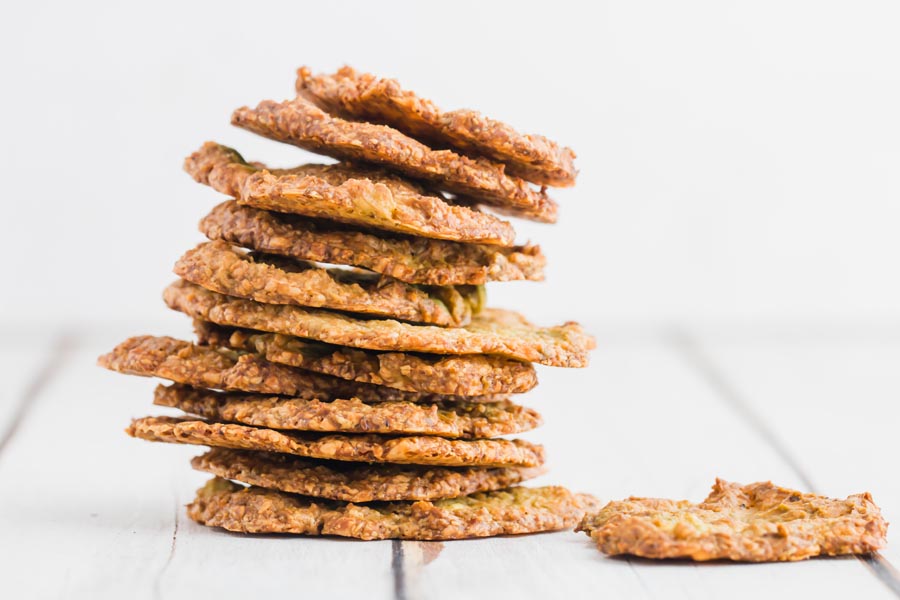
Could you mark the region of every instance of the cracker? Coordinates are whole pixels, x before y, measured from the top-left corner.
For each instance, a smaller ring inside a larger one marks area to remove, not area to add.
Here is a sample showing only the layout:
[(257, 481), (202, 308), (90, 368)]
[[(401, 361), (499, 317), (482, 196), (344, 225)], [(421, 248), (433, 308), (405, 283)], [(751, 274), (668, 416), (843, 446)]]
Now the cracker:
[(480, 396), (492, 394), (523, 393), (538, 385), (534, 367), (529, 363), (491, 355), (467, 355), (449, 356), (395, 352), (377, 352), (323, 344), (280, 334), (264, 333), (252, 330), (227, 328), (203, 321), (195, 321), (195, 326), (200, 342), (216, 346), (224, 346), (258, 353), (270, 361), (351, 380), (387, 386), (408, 391), (463, 396)]
[(490, 439), (458, 440), (432, 436), (389, 436), (374, 434), (321, 434), (276, 431), (272, 429), (253, 427), (244, 425), (165, 417), (147, 417), (133, 420), (126, 431), (130, 436), (151, 441), (203, 445), (236, 449), (276, 452), (310, 458), (357, 462), (411, 464), (439, 466), (492, 467), (508, 467), (512, 466), (535, 467), (544, 464), (543, 447), (521, 440)]
[(509, 222), (466, 206), (451, 205), (443, 198), (383, 170), (342, 163), (334, 165), (306, 165), (292, 169), (268, 169), (264, 166), (249, 164), (233, 149), (208, 141), (203, 147), (185, 160), (184, 169), (197, 181), (236, 198), (239, 203), (284, 213), (292, 213), (354, 225), (437, 239), (511, 246), (515, 239), (515, 232)]
[(433, 147), (450, 147), (470, 155), (482, 155), (505, 164), (508, 173), (539, 184), (558, 186), (574, 185), (577, 172), (574, 166), (575, 152), (542, 136), (521, 134), (508, 125), (488, 118), (473, 110), (443, 111), (432, 102), (402, 88), (397, 80), (380, 78), (345, 66), (333, 74), (313, 75), (307, 67), (298, 68), (296, 86), (298, 94), (313, 102), (325, 111), (345, 118), (372, 122), (390, 126)]
[(288, 533), (310, 535), (331, 535), (369, 540), (382, 539), (447, 540), (542, 532), (571, 528), (585, 512), (597, 503), (591, 496), (573, 493), (562, 487), (554, 486), (535, 488), (515, 487), (500, 491), (481, 493), (446, 500), (386, 503), (371, 505), (358, 505), (311, 499), (257, 487), (246, 487), (216, 477), (199, 490), (195, 499), (188, 507), (188, 516), (199, 523), (237, 532), (254, 533)]
[(468, 326), (461, 328), (445, 328), (413, 325), (393, 320), (362, 320), (338, 313), (291, 306), (268, 305), (222, 295), (181, 280), (170, 285), (163, 293), (168, 306), (194, 318), (226, 326), (260, 330), (316, 340), (327, 343), (374, 350), (447, 354), (494, 354), (522, 361), (535, 362), (552, 366), (582, 367), (588, 364), (588, 353), (595, 345), (593, 338), (585, 333), (577, 323), (569, 322), (560, 326), (544, 328), (534, 326), (517, 313), (498, 309), (483, 309)]
[(215, 448), (190, 461), (195, 469), (255, 486), (320, 498), (350, 502), (435, 500), (506, 488), (542, 474), (545, 470), (541, 467), (475, 468), (422, 467), (413, 465), (362, 465), (332, 461), (316, 461), (282, 454)]
[[(327, 400), (358, 397), (370, 402), (387, 401), (431, 402), (441, 400), (455, 400), (463, 397), (410, 392), (317, 374), (269, 362), (255, 355), (241, 353), (226, 349), (196, 345), (169, 337), (137, 336), (124, 341), (109, 353), (98, 358), (98, 365), (111, 370), (134, 375), (161, 378), (195, 387), (282, 395), (307, 399)], [(470, 402), (493, 402), (506, 400), (505, 394), (464, 398)]]
[(473, 159), (448, 150), (434, 150), (390, 127), (350, 121), (331, 116), (307, 100), (299, 97), (285, 102), (263, 101), (256, 108), (242, 107), (232, 113), (232, 123), (266, 137), (339, 159), (377, 164), (393, 169), (413, 178), (428, 181), (447, 191), (469, 197), (488, 204), (501, 206), (521, 217), (548, 223), (556, 222), (557, 205), (543, 190), (535, 190), (524, 180), (506, 175), (504, 165), (481, 158)]
[(839, 500), (779, 487), (767, 482), (742, 485), (717, 479), (710, 495), (700, 504), (662, 499), (632, 497), (623, 501), (611, 502), (597, 513), (585, 516), (578, 529), (587, 533), (605, 554), (627, 554), (656, 559), (671, 558), (687, 558), (698, 561), (725, 559), (737, 561), (794, 561), (821, 555), (861, 554), (876, 551), (884, 546), (887, 526), (869, 493), (853, 495), (844, 500)]
[(483, 284), (490, 281), (543, 280), (546, 260), (537, 245), (505, 246), (453, 242), (427, 238), (368, 233), (298, 216), (276, 213), (241, 205), (234, 201), (226, 201), (215, 207), (200, 223), (200, 231), (209, 238), (222, 240), (261, 252), (289, 257), (294, 259), (360, 267), (410, 283), (430, 285), (466, 285)]
[(484, 290), (476, 286), (442, 286), (426, 288), (356, 270), (318, 268), (311, 264), (282, 258), (274, 259), (261, 255), (253, 256), (236, 249), (225, 241), (210, 241), (202, 244), (184, 254), (176, 263), (174, 270), (182, 278), (216, 292), (272, 304), (291, 304), (383, 316), (409, 321), (445, 326), (460, 326), (470, 323), (473, 312), (480, 311)]
[(402, 401), (366, 403), (357, 398), (326, 401), (237, 393), (225, 393), (176, 385), (167, 387), (161, 385), (156, 388), (154, 401), (156, 405), (171, 407), (214, 421), (223, 421), (281, 430), (322, 432), (371, 433), (398, 435), (430, 435), (443, 437), (473, 439), (488, 438), (527, 431), (540, 425), (541, 417), (536, 411), (509, 402), (489, 403), (471, 403), (459, 402), (420, 404)]

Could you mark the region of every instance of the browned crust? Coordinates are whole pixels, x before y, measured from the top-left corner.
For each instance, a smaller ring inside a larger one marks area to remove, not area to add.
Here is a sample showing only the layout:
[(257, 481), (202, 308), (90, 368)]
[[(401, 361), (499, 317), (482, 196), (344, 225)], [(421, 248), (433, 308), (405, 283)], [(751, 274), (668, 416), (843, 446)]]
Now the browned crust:
[(354, 433), (373, 433), (399, 435), (431, 435), (443, 437), (473, 439), (488, 438), (527, 431), (540, 425), (541, 417), (536, 411), (509, 402), (491, 403), (467, 403), (461, 402), (422, 404), (398, 401), (368, 404), (357, 398), (327, 401), (218, 392), (175, 385), (167, 387), (161, 385), (156, 388), (154, 401), (156, 405), (171, 407), (215, 421), (224, 421), (281, 430)]
[(484, 309), (464, 328), (444, 328), (412, 325), (393, 320), (359, 320), (343, 314), (291, 306), (268, 305), (222, 295), (181, 280), (170, 285), (163, 294), (168, 306), (194, 318), (226, 326), (260, 330), (316, 340), (327, 343), (375, 350), (448, 354), (493, 354), (519, 360), (555, 366), (582, 367), (588, 364), (588, 352), (596, 343), (577, 323), (571, 322), (556, 327), (540, 328), (530, 324), (518, 313), (496, 309)]
[(448, 204), (443, 198), (428, 193), (421, 187), (382, 170), (340, 163), (335, 165), (306, 165), (292, 169), (272, 169), (247, 163), (236, 150), (208, 141), (203, 147), (185, 160), (184, 169), (197, 181), (236, 198), (239, 203), (284, 213), (290, 213), (429, 238), (510, 246), (515, 242), (515, 232), (510, 223), (469, 207)]
[(624, 501), (610, 502), (599, 513), (586, 515), (579, 528), (595, 540), (600, 550), (607, 554), (628, 554), (651, 558), (688, 558), (699, 561), (722, 559), (738, 561), (793, 561), (821, 555), (861, 554), (876, 551), (885, 545), (887, 524), (868, 493), (853, 495), (844, 500), (839, 500), (779, 487), (767, 481), (742, 486), (717, 479), (710, 495), (701, 504), (661, 499), (631, 497)]
[(384, 165), (414, 178), (434, 182), (445, 190), (474, 198), (484, 203), (502, 206), (524, 218), (550, 223), (556, 222), (557, 204), (542, 190), (535, 190), (524, 180), (506, 175), (503, 165), (482, 158), (472, 159), (449, 150), (434, 150), (390, 127), (350, 121), (331, 116), (307, 100), (299, 97), (285, 102), (263, 101), (256, 108), (242, 107), (232, 113), (232, 124), (269, 138), (339, 159)]
[[(169, 337), (137, 336), (124, 341), (109, 353), (98, 358), (98, 364), (110, 370), (139, 376), (156, 377), (196, 387), (282, 395), (308, 399), (330, 400), (340, 398), (361, 398), (369, 402), (386, 401), (431, 402), (439, 400), (456, 400), (462, 397), (409, 392), (388, 387), (350, 381), (325, 375), (320, 375), (269, 362), (257, 356), (224, 349), (196, 345)], [(502, 394), (465, 399), (469, 401), (501, 401), (507, 399)]]
[(492, 355), (469, 355), (449, 356), (361, 350), (312, 342), (291, 336), (223, 327), (204, 321), (194, 321), (200, 343), (256, 352), (270, 361), (351, 380), (387, 386), (408, 391), (463, 396), (481, 396), (493, 394), (524, 393), (537, 385), (537, 376), (532, 364)]
[(471, 322), (472, 312), (480, 309), (481, 292), (474, 286), (447, 286), (426, 288), (404, 283), (394, 279), (358, 271), (318, 268), (309, 263), (296, 262), (281, 258), (273, 260), (240, 251), (223, 241), (204, 242), (183, 255), (176, 263), (174, 272), (185, 279), (216, 292), (272, 304), (291, 304), (390, 317), (402, 320), (445, 326), (460, 326)]
[(300, 217), (271, 212), (227, 201), (215, 207), (200, 223), (200, 231), (211, 239), (218, 239), (259, 251), (297, 259), (360, 267), (413, 284), (438, 285), (483, 284), (490, 281), (543, 280), (546, 260), (537, 245), (505, 247), (494, 245), (462, 243), (418, 237), (375, 235), (367, 232), (350, 230)]
[(575, 153), (569, 148), (561, 146), (543, 136), (521, 134), (508, 125), (488, 118), (473, 110), (442, 111), (431, 101), (417, 96), (412, 91), (404, 90), (396, 79), (379, 78), (371, 74), (358, 72), (346, 65), (333, 74), (313, 75), (308, 67), (298, 68), (296, 86), (298, 94), (313, 102), (326, 111), (345, 118), (372, 122), (390, 126), (433, 147), (450, 147), (470, 155), (482, 155), (505, 164), (507, 172), (535, 183), (554, 186), (574, 186), (577, 171), (574, 166)]
[(188, 516), (199, 523), (238, 532), (257, 533), (287, 533), (311, 535), (333, 535), (367, 540), (388, 539), (446, 540), (541, 532), (570, 528), (597, 502), (592, 496), (573, 493), (559, 486), (536, 488), (513, 487), (509, 489), (435, 501), (399, 502), (361, 506), (324, 500), (315, 500), (257, 487), (245, 487), (216, 477), (199, 490), (195, 499), (188, 507)]
[(541, 466), (544, 462), (543, 447), (521, 440), (488, 439), (468, 440), (449, 439), (433, 436), (387, 436), (375, 434), (336, 434), (290, 433), (245, 425), (163, 417), (147, 417), (133, 420), (125, 432), (133, 437), (153, 441), (188, 444), (283, 453), (309, 458), (358, 462), (477, 467)]
[(373, 466), (350, 463), (316, 461), (282, 454), (215, 448), (190, 461), (195, 469), (255, 486), (308, 496), (350, 502), (433, 500), (502, 489), (544, 473), (543, 467), (475, 468), (422, 467), (413, 465), (381, 465)]

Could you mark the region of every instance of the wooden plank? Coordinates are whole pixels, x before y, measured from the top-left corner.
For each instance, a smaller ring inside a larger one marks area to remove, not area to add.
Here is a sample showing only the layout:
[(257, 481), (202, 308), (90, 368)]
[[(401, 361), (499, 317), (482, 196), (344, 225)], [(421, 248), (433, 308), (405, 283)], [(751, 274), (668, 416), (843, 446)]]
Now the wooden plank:
[[(736, 390), (790, 453), (815, 490), (829, 495), (840, 496), (868, 490), (883, 509), (887, 519), (894, 522), (900, 514), (900, 490), (895, 475), (900, 454), (900, 438), (895, 431), (900, 418), (900, 339), (894, 336), (859, 335), (847, 332), (840, 336), (782, 337), (776, 342), (759, 341), (749, 345), (710, 333), (699, 338), (700, 351), (709, 357), (711, 366), (733, 382)], [(900, 562), (900, 548), (895, 542), (880, 553), (890, 564), (872, 564), (882, 577), (893, 580), (894, 589), (900, 594), (900, 580), (896, 571)]]
[[(771, 446), (728, 405), (677, 349), (658, 340), (634, 345), (600, 346), (589, 369), (581, 371), (541, 369), (541, 384), (526, 401), (543, 412), (547, 424), (528, 438), (546, 443), (553, 471), (537, 483), (559, 483), (609, 499), (638, 495), (702, 499), (716, 476), (743, 482), (772, 478), (793, 486), (803, 483)], [(610, 596), (615, 597), (736, 598), (785, 597), (789, 590), (803, 589), (820, 597), (860, 596), (891, 599), (891, 593), (854, 558), (773, 565), (658, 563), (602, 557), (582, 534), (563, 532), (539, 536), (447, 543), (438, 552), (427, 544), (403, 543), (409, 589), (426, 598), (452, 598), (477, 592), (486, 597)]]
[(96, 357), (119, 341), (121, 337), (100, 335), (73, 348), (52, 380), (40, 391), (22, 420), (15, 437), (0, 456), (0, 530), (10, 543), (0, 544), (4, 591), (11, 597), (63, 597), (194, 598), (215, 595), (226, 597), (295, 590), (300, 595), (313, 594), (381, 598), (393, 598), (390, 542), (356, 543), (346, 541), (236, 535), (201, 527), (186, 519), (183, 506), (207, 477), (190, 469), (188, 458), (202, 452), (201, 448), (149, 443), (131, 439), (122, 431), (132, 417), (165, 412), (151, 404), (154, 381), (111, 373), (95, 367)]

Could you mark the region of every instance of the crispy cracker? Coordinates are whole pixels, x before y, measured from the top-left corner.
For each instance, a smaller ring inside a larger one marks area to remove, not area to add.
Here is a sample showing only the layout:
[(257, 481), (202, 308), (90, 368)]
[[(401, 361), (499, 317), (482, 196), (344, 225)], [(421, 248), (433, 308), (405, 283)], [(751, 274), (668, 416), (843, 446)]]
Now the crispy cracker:
[(483, 284), (490, 281), (543, 280), (546, 260), (537, 245), (505, 247), (494, 245), (463, 243), (426, 238), (371, 233), (353, 230), (299, 216), (276, 213), (241, 205), (229, 200), (215, 207), (200, 223), (200, 229), (208, 238), (222, 240), (261, 252), (305, 260), (360, 267), (410, 283), (430, 285), (466, 285)]
[(133, 420), (126, 431), (130, 436), (152, 441), (204, 445), (215, 447), (285, 453), (308, 458), (357, 462), (411, 464), (438, 466), (496, 467), (522, 466), (535, 467), (544, 464), (543, 447), (521, 440), (489, 439), (467, 440), (448, 439), (434, 436), (389, 436), (374, 434), (322, 434), (275, 431), (271, 429), (235, 424), (163, 417), (147, 417)]
[(316, 461), (283, 454), (214, 448), (204, 454), (191, 460), (191, 464), (195, 469), (255, 486), (308, 496), (350, 502), (434, 500), (502, 489), (544, 473), (543, 467), (474, 468), (424, 467), (412, 465), (362, 465), (332, 461)]
[(445, 326), (457, 326), (469, 324), (473, 313), (481, 309), (483, 290), (475, 286), (457, 286), (421, 287), (357, 270), (319, 268), (309, 263), (292, 261), (283, 258), (273, 259), (263, 255), (254, 256), (238, 250), (225, 241), (210, 241), (202, 244), (184, 254), (176, 263), (174, 270), (182, 278), (216, 292), (272, 304), (292, 304), (383, 316), (409, 321)]
[(184, 169), (197, 181), (236, 198), (239, 203), (283, 213), (292, 213), (354, 225), (437, 239), (512, 246), (516, 234), (509, 222), (466, 206), (451, 205), (443, 198), (428, 192), (420, 186), (379, 169), (341, 163), (334, 165), (307, 165), (291, 169), (272, 169), (247, 163), (236, 150), (208, 141), (203, 147), (185, 160)]
[(557, 204), (542, 190), (535, 190), (524, 180), (506, 175), (503, 165), (481, 158), (473, 159), (448, 150), (434, 150), (390, 127), (350, 121), (331, 116), (306, 99), (300, 97), (283, 102), (263, 101), (256, 108), (242, 107), (232, 113), (232, 123), (266, 137), (339, 159), (382, 165), (414, 178), (433, 182), (444, 190), (476, 199), (487, 204), (502, 206), (524, 218), (550, 223), (556, 222)]
[(465, 396), (480, 396), (492, 394), (523, 393), (537, 386), (537, 376), (533, 366), (529, 363), (491, 355), (467, 355), (449, 356), (395, 352), (377, 352), (319, 343), (285, 335), (224, 327), (203, 321), (194, 321), (200, 343), (256, 352), (270, 361), (351, 380), (387, 386), (408, 391)]
[(493, 354), (524, 361), (535, 362), (552, 366), (582, 367), (588, 364), (588, 353), (595, 345), (593, 338), (586, 334), (577, 323), (571, 322), (556, 327), (540, 328), (530, 324), (518, 313), (497, 309), (483, 309), (465, 328), (444, 328), (412, 325), (393, 320), (359, 320), (343, 314), (282, 305), (268, 305), (222, 295), (181, 280), (170, 285), (163, 293), (168, 306), (194, 318), (226, 326), (260, 330), (316, 340), (327, 343), (375, 350), (445, 354)]
[[(393, 388), (362, 383), (324, 375), (320, 375), (270, 362), (251, 354), (244, 354), (226, 349), (196, 345), (169, 337), (136, 336), (121, 343), (109, 353), (100, 357), (97, 363), (108, 369), (134, 375), (161, 378), (195, 387), (282, 395), (307, 399), (327, 400), (358, 397), (370, 402), (388, 401), (429, 402), (462, 399), (458, 397), (404, 391)], [(490, 395), (464, 399), (470, 402), (493, 402), (505, 400), (506, 395)]]
[(542, 136), (521, 134), (508, 125), (488, 118), (473, 110), (442, 111), (432, 102), (402, 88), (397, 80), (380, 78), (367, 73), (359, 73), (346, 65), (333, 74), (313, 75), (307, 67), (298, 68), (296, 86), (298, 94), (313, 102), (325, 111), (345, 118), (371, 122), (390, 126), (433, 147), (451, 147), (469, 155), (484, 156), (505, 164), (508, 173), (539, 184), (558, 186), (574, 185), (577, 172), (574, 166), (575, 152)]
[(214, 421), (223, 421), (281, 430), (354, 433), (373, 433), (397, 435), (431, 435), (443, 437), (473, 439), (494, 437), (527, 431), (541, 424), (541, 416), (535, 411), (510, 402), (488, 403), (473, 403), (457, 402), (420, 404), (402, 401), (366, 403), (357, 398), (326, 401), (210, 391), (177, 385), (167, 387), (161, 385), (156, 388), (154, 401), (156, 405), (171, 407)]
[(255, 533), (287, 533), (311, 535), (331, 535), (369, 540), (386, 539), (445, 540), (532, 533), (570, 528), (598, 502), (591, 496), (573, 493), (559, 486), (535, 488), (515, 487), (500, 491), (481, 493), (446, 500), (384, 503), (365, 506), (312, 499), (257, 487), (246, 487), (216, 477), (199, 490), (195, 499), (188, 507), (188, 516), (199, 523), (238, 532)]
[(717, 479), (710, 495), (700, 504), (662, 499), (632, 497), (623, 501), (611, 502), (596, 514), (586, 514), (578, 529), (593, 538), (602, 552), (613, 555), (628, 554), (649, 558), (687, 558), (699, 561), (722, 559), (738, 561), (793, 561), (821, 555), (861, 554), (876, 551), (884, 546), (887, 526), (868, 492), (839, 500), (779, 487), (767, 481), (743, 486)]

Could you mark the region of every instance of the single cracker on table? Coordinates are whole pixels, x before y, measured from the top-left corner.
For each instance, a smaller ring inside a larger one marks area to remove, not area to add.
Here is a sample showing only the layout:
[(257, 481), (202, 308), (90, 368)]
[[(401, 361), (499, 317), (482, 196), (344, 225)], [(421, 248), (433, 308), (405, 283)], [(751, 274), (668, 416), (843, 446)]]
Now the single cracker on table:
[(396, 435), (430, 435), (442, 437), (471, 439), (488, 438), (528, 431), (541, 424), (541, 416), (534, 410), (508, 402), (490, 403), (471, 403), (459, 402), (418, 404), (404, 401), (367, 403), (357, 398), (327, 401), (202, 390), (176, 384), (168, 387), (160, 385), (155, 390), (154, 404), (173, 408), (214, 421), (232, 422), (280, 430), (322, 432), (361, 433), (374, 433)]
[(456, 242), (429, 238), (354, 230), (332, 223), (317, 221), (303, 216), (278, 213), (241, 205), (232, 199), (216, 206), (199, 224), (200, 231), (212, 240), (222, 240), (260, 252), (296, 259), (359, 267), (409, 283), (427, 285), (478, 285), (493, 281), (543, 280), (546, 260), (539, 247), (531, 244), (507, 247), (496, 245)]
[(209, 241), (201, 244), (185, 253), (176, 263), (174, 272), (184, 279), (216, 292), (272, 304), (289, 304), (367, 314), (441, 326), (461, 326), (469, 323), (473, 313), (481, 309), (483, 302), (483, 286), (447, 286), (423, 287), (401, 282), (397, 280), (358, 270), (320, 268), (310, 263), (263, 255), (252, 255), (237, 249), (223, 241)]
[(345, 118), (387, 125), (434, 147), (449, 147), (470, 155), (481, 155), (505, 164), (508, 173), (538, 184), (554, 186), (574, 186), (577, 171), (574, 166), (575, 152), (539, 135), (521, 134), (507, 124), (488, 118), (473, 110), (443, 111), (432, 102), (402, 88), (397, 80), (377, 77), (371, 74), (358, 72), (346, 65), (333, 74), (313, 74), (308, 67), (298, 68), (296, 84), (297, 93), (332, 114)]
[(254, 108), (242, 107), (232, 113), (232, 124), (269, 138), (342, 160), (378, 164), (416, 179), (428, 181), (442, 189), (484, 203), (503, 207), (508, 214), (552, 224), (557, 219), (557, 205), (546, 193), (544, 189), (536, 190), (524, 180), (506, 174), (504, 165), (482, 158), (470, 158), (448, 150), (434, 150), (397, 130), (386, 126), (345, 120), (328, 114), (306, 99), (300, 97), (283, 102), (263, 101)]
[(185, 160), (184, 168), (194, 179), (236, 199), (238, 203), (283, 213), (291, 213), (363, 227), (444, 240), (513, 246), (516, 233), (509, 222), (466, 206), (449, 204), (444, 198), (426, 190), (422, 187), (381, 169), (341, 163), (330, 165), (312, 164), (289, 169), (269, 169), (262, 165), (247, 163), (236, 150), (208, 141), (203, 147)]
[(200, 343), (259, 353), (269, 361), (351, 380), (387, 386), (407, 391), (462, 396), (478, 396), (527, 392), (538, 384), (534, 367), (529, 363), (492, 355), (440, 355), (398, 352), (379, 352), (325, 344), (285, 335), (225, 327), (204, 321), (195, 321), (194, 326)]
[(560, 326), (544, 328), (534, 326), (516, 312), (485, 308), (466, 327), (450, 328), (414, 325), (393, 320), (362, 320), (338, 313), (284, 305), (269, 305), (219, 294), (180, 279), (164, 290), (164, 299), (168, 306), (193, 318), (225, 326), (252, 329), (316, 340), (325, 343), (383, 351), (418, 352), (438, 354), (493, 354), (517, 360), (564, 367), (583, 367), (587, 365), (589, 351), (595, 347), (595, 341), (576, 323), (570, 322)]
[(887, 524), (868, 493), (853, 495), (841, 500), (779, 487), (767, 482), (742, 485), (717, 479), (710, 495), (700, 504), (663, 499), (631, 497), (623, 501), (610, 502), (597, 513), (586, 515), (577, 529), (587, 533), (604, 553), (612, 555), (628, 554), (652, 559), (685, 558), (700, 561), (723, 559), (738, 561), (794, 561), (822, 555), (862, 554), (876, 551), (885, 545)]
[(435, 436), (391, 436), (375, 434), (320, 434), (276, 431), (272, 429), (194, 419), (163, 417), (146, 417), (133, 420), (126, 431), (130, 436), (151, 441), (200, 445), (237, 449), (284, 453), (309, 458), (357, 462), (411, 464), (434, 466), (475, 467), (538, 467), (544, 463), (543, 447), (521, 440), (490, 439), (468, 440), (449, 439)]
[(469, 468), (427, 467), (412, 465), (380, 465), (374, 466), (335, 461), (318, 461), (282, 454), (221, 448), (214, 448), (190, 461), (194, 468), (221, 477), (260, 487), (319, 498), (351, 502), (434, 500), (444, 498), (454, 498), (474, 493), (503, 489), (545, 473), (544, 467)]
[(309, 399), (329, 400), (358, 397), (370, 402), (385, 401), (431, 402), (464, 399), (469, 402), (495, 402), (508, 399), (507, 395), (489, 395), (477, 397), (448, 396), (417, 392), (408, 392), (394, 388), (363, 383), (317, 374), (267, 361), (257, 355), (240, 353), (232, 350), (198, 345), (169, 337), (136, 336), (121, 343), (109, 353), (98, 358), (98, 364), (110, 370), (133, 375), (161, 378), (195, 387), (281, 395)]
[(188, 516), (198, 523), (237, 532), (254, 533), (286, 533), (310, 535), (332, 535), (368, 540), (384, 539), (445, 540), (531, 533), (571, 528), (589, 510), (598, 503), (589, 495), (573, 493), (560, 486), (533, 488), (517, 487), (438, 501), (397, 502), (369, 505), (359, 505), (312, 499), (258, 487), (246, 487), (216, 477), (198, 491), (196, 498), (188, 507)]

